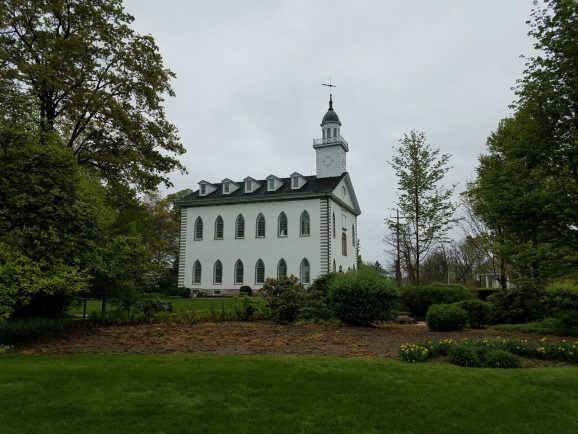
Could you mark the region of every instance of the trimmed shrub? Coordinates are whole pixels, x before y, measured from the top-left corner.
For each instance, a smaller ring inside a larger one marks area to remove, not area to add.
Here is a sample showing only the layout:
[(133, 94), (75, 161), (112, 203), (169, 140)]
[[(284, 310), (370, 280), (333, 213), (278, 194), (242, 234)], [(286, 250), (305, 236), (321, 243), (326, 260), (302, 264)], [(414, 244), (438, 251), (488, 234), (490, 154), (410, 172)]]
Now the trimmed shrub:
[(331, 273), (318, 277), (309, 288), (305, 291), (300, 313), (300, 318), (309, 321), (326, 321), (333, 318), (333, 312), (329, 303), (329, 283), (336, 274), (337, 273)]
[(345, 323), (355, 325), (368, 326), (375, 322), (391, 318), (393, 307), (397, 297), (397, 292), (393, 283), (373, 270), (364, 268), (353, 272), (335, 274), (329, 281), (329, 301), (335, 317)]
[(524, 323), (540, 319), (543, 314), (543, 305), (542, 298), (545, 291), (529, 286), (523, 286), (521, 287), (498, 290), (493, 296), (488, 297), (488, 301), (492, 304), (491, 322), (495, 324), (508, 323)]
[(489, 303), (478, 300), (466, 300), (456, 303), (459, 306), (467, 313), (469, 327), (474, 328), (484, 328), (489, 322), (491, 311), (491, 306)]
[(561, 312), (566, 311), (578, 310), (578, 286), (572, 283), (560, 282), (551, 285), (545, 289), (542, 300), (544, 305), (544, 313), (547, 315), (555, 315)]
[(520, 368), (520, 363), (519, 358), (515, 355), (509, 352), (501, 350), (491, 349), (487, 349), (483, 354), (483, 366), (490, 368), (502, 368), (507, 369), (516, 368)]
[(294, 322), (299, 316), (304, 296), (304, 286), (299, 282), (298, 278), (292, 275), (288, 277), (277, 279), (267, 278), (260, 292), (266, 300), (267, 304), (271, 311), (272, 320), (277, 323), (287, 323)]
[(474, 346), (466, 344), (461, 344), (451, 347), (448, 351), (448, 361), (453, 364), (463, 367), (481, 367), (482, 365), (478, 352)]
[(431, 306), (428, 310), (426, 316), (426, 321), (430, 330), (437, 331), (448, 331), (463, 330), (467, 322), (468, 318), (466, 311), (456, 304), (437, 304)]
[(436, 304), (449, 304), (465, 300), (469, 300), (474, 298), (473, 292), (459, 285), (450, 285), (446, 286), (438, 285), (431, 285), (429, 286), (409, 286), (401, 288), (400, 297), (400, 301), (403, 306), (408, 309), (412, 316), (420, 318), (424, 318), (430, 306)]
[(239, 290), (240, 296), (247, 296), (251, 297), (252, 295), (252, 290), (250, 286), (244, 285), (245, 286), (241, 286)]

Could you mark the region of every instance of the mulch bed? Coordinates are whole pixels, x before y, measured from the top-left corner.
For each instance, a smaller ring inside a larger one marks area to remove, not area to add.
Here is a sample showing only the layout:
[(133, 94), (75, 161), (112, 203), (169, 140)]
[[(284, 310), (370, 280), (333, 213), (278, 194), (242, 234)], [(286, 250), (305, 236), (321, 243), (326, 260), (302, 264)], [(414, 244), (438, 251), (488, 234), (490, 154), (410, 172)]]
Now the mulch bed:
[[(159, 324), (101, 328), (75, 331), (64, 337), (47, 339), (15, 347), (15, 352), (30, 354), (115, 353), (163, 353), (182, 352), (249, 355), (264, 354), (329, 355), (343, 357), (359, 357), (363, 356), (397, 358), (398, 349), (401, 344), (450, 338), (458, 340), (465, 338), (476, 339), (487, 337), (520, 337), (534, 341), (540, 339), (541, 335), (498, 331), (491, 328), (480, 330), (468, 330), (461, 332), (431, 332), (424, 323), (409, 325), (385, 324), (370, 328), (308, 324), (290, 325), (280, 325), (267, 321), (251, 322), (209, 322), (189, 325), (171, 324)], [(550, 340), (562, 339), (549, 337)]]

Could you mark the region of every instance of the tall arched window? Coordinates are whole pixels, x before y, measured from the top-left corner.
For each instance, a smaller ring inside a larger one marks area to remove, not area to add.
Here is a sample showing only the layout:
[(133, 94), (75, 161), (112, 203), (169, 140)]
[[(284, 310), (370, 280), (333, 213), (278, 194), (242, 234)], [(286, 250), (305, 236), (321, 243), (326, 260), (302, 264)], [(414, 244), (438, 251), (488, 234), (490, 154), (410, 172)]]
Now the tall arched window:
[(337, 271), (336, 267), (336, 263), (334, 259), (333, 261), (333, 267), (332, 271), (335, 273)]
[(335, 215), (333, 212), (332, 217), (332, 235), (334, 239), (336, 236), (336, 228)]
[(197, 217), (194, 227), (194, 239), (197, 240), (202, 240), (203, 238), (203, 221), (201, 217)]
[(222, 217), (220, 215), (216, 218), (215, 223), (215, 231), (214, 236), (215, 240), (222, 240), (223, 238), (224, 226)]
[(277, 276), (279, 279), (287, 277), (287, 267), (286, 263), (284, 259), (280, 259), (277, 269)]
[(342, 236), (342, 254), (343, 256), (347, 256), (347, 237), (345, 233), (343, 233)]
[(303, 211), (300, 218), (300, 236), (309, 236), (310, 234), (310, 219), (309, 215), (307, 211)]
[(278, 218), (278, 236), (281, 237), (286, 237), (288, 233), (288, 222), (286, 214), (282, 211)]
[(352, 225), (352, 232), (351, 230), (352, 238), (352, 246), (356, 247), (355, 246), (355, 239), (356, 241), (355, 232), (355, 227), (353, 223)]
[(202, 273), (200, 261), (196, 260), (193, 266), (193, 284), (197, 285), (201, 285), (201, 281)]
[(300, 268), (300, 277), (301, 283), (306, 284), (310, 283), (310, 265), (307, 259), (305, 258), (301, 261)]
[(265, 227), (266, 229), (265, 222), (265, 218), (262, 213), (259, 213), (256, 220), (256, 237), (262, 238), (265, 237)]
[(217, 260), (214, 265), (213, 283), (216, 284), (222, 284), (222, 279), (223, 271), (222, 264), (220, 260)]
[(263, 262), (260, 258), (256, 263), (255, 270), (255, 283), (258, 284), (263, 284), (265, 279), (265, 267)]
[(245, 234), (245, 223), (244, 218), (242, 214), (239, 214), (239, 215), (236, 220), (235, 231), (235, 238), (239, 238), (240, 239), (244, 238)]
[(235, 264), (234, 271), (234, 280), (235, 284), (243, 284), (244, 276), (244, 267), (242, 262), (239, 258)]

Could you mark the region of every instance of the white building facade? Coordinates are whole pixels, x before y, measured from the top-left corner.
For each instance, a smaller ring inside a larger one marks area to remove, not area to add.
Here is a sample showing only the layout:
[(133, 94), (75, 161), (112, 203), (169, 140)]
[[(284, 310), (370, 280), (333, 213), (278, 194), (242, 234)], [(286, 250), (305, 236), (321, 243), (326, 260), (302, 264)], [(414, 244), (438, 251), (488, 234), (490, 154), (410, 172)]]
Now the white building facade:
[(199, 189), (179, 202), (181, 209), (181, 230), (178, 287), (190, 288), (194, 292), (217, 296), (238, 294), (241, 286), (248, 286), (255, 290), (260, 289), (266, 278), (296, 275), (305, 286), (312, 283), (315, 278), (326, 273), (355, 269), (357, 252), (357, 216), (361, 213), (350, 178), (346, 170), (347, 143), (340, 134), (340, 121), (332, 106), (332, 98), (322, 122), (322, 138), (313, 141), (317, 166), (316, 176), (304, 176), (296, 172), (284, 179), (271, 175), (262, 181), (249, 177), (237, 182), (225, 178), (219, 183), (199, 182)]

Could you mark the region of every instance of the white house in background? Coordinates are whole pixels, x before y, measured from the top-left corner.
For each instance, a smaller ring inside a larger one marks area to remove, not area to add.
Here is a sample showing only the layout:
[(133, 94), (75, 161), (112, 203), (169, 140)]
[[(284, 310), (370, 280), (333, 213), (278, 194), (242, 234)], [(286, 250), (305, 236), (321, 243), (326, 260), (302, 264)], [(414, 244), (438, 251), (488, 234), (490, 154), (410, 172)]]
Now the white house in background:
[(316, 176), (304, 176), (296, 171), (284, 179), (274, 175), (258, 180), (249, 176), (239, 182), (226, 178), (217, 183), (200, 181), (198, 190), (179, 202), (181, 209), (181, 229), (178, 286), (213, 295), (238, 294), (240, 287), (246, 285), (255, 290), (261, 288), (266, 278), (296, 275), (303, 284), (309, 284), (317, 277), (332, 271), (346, 271), (355, 268), (356, 261), (357, 217), (361, 213), (351, 181), (346, 169), (346, 155), (349, 146), (340, 133), (341, 123), (333, 108), (330, 96), (329, 108), (321, 123), (322, 138), (312, 140), (316, 158)]

